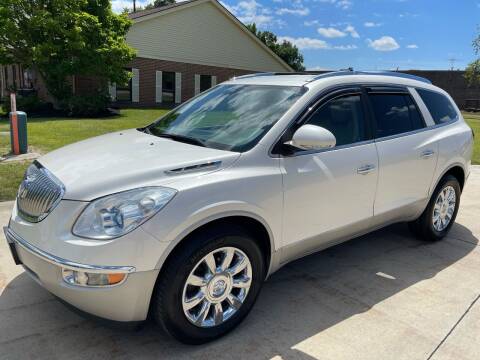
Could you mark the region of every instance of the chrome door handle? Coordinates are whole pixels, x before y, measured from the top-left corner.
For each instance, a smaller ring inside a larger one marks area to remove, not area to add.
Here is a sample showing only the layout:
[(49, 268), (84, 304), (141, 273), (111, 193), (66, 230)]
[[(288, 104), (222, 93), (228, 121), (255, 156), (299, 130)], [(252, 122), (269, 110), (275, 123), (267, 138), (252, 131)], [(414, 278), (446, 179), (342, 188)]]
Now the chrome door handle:
[(433, 150), (426, 150), (421, 153), (421, 157), (425, 159), (432, 157), (435, 153)]
[(365, 175), (375, 170), (376, 166), (372, 164), (367, 164), (369, 165), (360, 166), (362, 167), (357, 168), (357, 173), (360, 174)]

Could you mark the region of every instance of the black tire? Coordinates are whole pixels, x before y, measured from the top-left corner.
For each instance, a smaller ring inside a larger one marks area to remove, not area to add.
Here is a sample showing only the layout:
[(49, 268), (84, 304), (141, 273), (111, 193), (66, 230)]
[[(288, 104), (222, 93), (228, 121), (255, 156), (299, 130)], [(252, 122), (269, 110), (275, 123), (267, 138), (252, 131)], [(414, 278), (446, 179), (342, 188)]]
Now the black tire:
[[(189, 237), (181, 248), (172, 256), (159, 276), (151, 302), (151, 314), (154, 320), (169, 334), (181, 342), (189, 344), (202, 344), (213, 340), (227, 333), (239, 324), (247, 315), (253, 306), (259, 293), (265, 277), (265, 261), (259, 246), (251, 235), (241, 227), (223, 224), (209, 227)], [(226, 246), (238, 248), (245, 253), (249, 259), (252, 267), (252, 282), (248, 293), (241, 307), (230, 318), (219, 325), (206, 328), (198, 327), (189, 321), (183, 311), (182, 303), (183, 289), (187, 278), (192, 270), (201, 259), (212, 251)]]
[[(461, 189), (458, 179), (451, 175), (446, 175), (441, 180), (435, 189), (426, 208), (420, 217), (416, 220), (408, 224), (412, 232), (420, 238), (429, 241), (438, 241), (445, 237), (455, 222), (460, 203)], [(445, 228), (441, 231), (436, 230), (433, 225), (433, 214), (435, 203), (441, 191), (447, 186), (451, 186), (455, 191), (456, 200), (455, 207), (451, 220)]]

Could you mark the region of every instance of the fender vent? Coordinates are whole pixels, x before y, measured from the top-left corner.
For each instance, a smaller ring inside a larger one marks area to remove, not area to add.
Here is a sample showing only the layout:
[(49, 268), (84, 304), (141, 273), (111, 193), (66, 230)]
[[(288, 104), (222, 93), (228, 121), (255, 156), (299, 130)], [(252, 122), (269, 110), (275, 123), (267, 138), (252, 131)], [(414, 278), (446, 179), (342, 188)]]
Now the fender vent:
[(175, 175), (192, 172), (208, 170), (212, 170), (220, 167), (220, 166), (222, 162), (220, 161), (212, 161), (210, 162), (202, 163), (174, 169), (168, 170), (165, 171), (166, 174), (171, 175)]

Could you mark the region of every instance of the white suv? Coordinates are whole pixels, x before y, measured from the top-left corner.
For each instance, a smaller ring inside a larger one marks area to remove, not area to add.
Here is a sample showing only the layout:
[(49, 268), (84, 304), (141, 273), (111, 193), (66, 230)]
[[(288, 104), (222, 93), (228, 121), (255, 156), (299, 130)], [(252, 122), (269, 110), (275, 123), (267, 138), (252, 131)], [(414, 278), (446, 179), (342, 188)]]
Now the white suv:
[(124, 322), (145, 320), (149, 314), (169, 333), (185, 343), (201, 343), (217, 338), (239, 324), (251, 309), (265, 278), (290, 261), (395, 222), (410, 222), (412, 230), (424, 240), (435, 241), (445, 236), (455, 220), (463, 187), (469, 173), (473, 135), (450, 96), (424, 79), (395, 73), (364, 73), (351, 71), (325, 74), (258, 74), (236, 78), (215, 87), (175, 109), (149, 126), (105, 135), (67, 146), (44, 156), (30, 166), (20, 187), (10, 223), (5, 231), (14, 258), (35, 279), (55, 295), (82, 311), (104, 318)]

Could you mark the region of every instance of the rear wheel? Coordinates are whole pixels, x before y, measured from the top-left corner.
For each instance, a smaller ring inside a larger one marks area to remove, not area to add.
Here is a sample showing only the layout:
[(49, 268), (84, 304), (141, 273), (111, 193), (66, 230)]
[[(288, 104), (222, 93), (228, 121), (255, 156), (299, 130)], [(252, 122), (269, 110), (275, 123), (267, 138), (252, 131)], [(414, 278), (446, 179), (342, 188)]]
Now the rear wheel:
[(442, 239), (448, 232), (453, 225), (457, 214), (460, 202), (461, 190), (458, 180), (453, 175), (446, 175), (440, 182), (434, 191), (427, 207), (419, 218), (409, 224), (413, 232), (421, 238), (430, 241), (436, 241)]
[(170, 334), (182, 342), (196, 344), (207, 342), (219, 337), (231, 330), (243, 320), (252, 307), (258, 295), (265, 276), (265, 267), (261, 251), (254, 239), (244, 229), (234, 226), (225, 226), (221, 225), (206, 230), (189, 238), (187, 243), (167, 264), (158, 281), (152, 300), (152, 314), (155, 319)]

